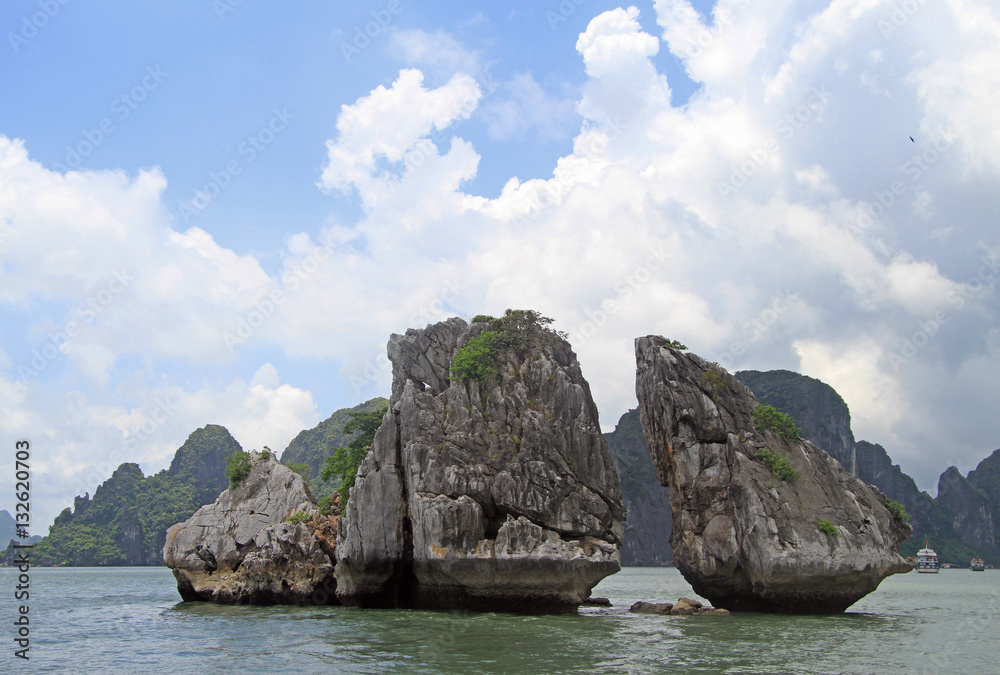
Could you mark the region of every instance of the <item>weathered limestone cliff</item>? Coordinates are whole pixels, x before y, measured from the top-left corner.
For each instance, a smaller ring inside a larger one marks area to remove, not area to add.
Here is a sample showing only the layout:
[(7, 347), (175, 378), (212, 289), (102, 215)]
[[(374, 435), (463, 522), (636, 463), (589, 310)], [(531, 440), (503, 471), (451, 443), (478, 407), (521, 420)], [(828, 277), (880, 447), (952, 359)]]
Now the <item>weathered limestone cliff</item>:
[[(910, 526), (893, 516), (884, 505), (884, 496), (851, 475), (813, 443), (756, 428), (753, 411), (757, 404), (749, 390), (730, 374), (696, 356), (673, 349), (664, 338), (651, 336), (636, 339), (637, 378), (636, 387), (643, 427), (660, 483), (669, 487), (673, 517), (672, 545), (675, 563), (697, 593), (711, 600), (715, 606), (735, 610), (807, 613), (840, 612), (877, 587), (884, 577), (910, 569), (896, 549), (910, 534)], [(796, 472), (780, 471), (782, 461)], [(780, 470), (769, 469), (765, 457)]]
[(956, 534), (976, 551), (991, 554), (997, 550), (997, 545), (990, 501), (986, 494), (975, 488), (953, 465), (939, 477), (937, 501), (943, 506), (949, 517)]
[[(335, 553), (332, 538), (337, 524), (318, 514), (315, 502), (301, 476), (282, 465), (272, 456), (264, 456), (254, 453), (249, 474), (236, 486), (223, 491), (214, 503), (201, 507), (187, 522), (176, 524), (168, 530), (163, 554), (166, 565), (172, 569), (178, 584), (178, 590), (184, 601), (203, 600), (226, 604), (337, 604), (333, 560)], [(309, 524), (286, 522), (299, 511), (311, 517)], [(331, 536), (323, 537), (324, 530)]]
[(390, 338), (387, 354), (394, 365), (391, 406), (358, 473), (341, 525), (337, 569), (338, 591), (343, 604), (373, 607), (464, 608), (497, 611), (549, 612), (575, 610), (601, 578), (618, 571), (623, 515), (618, 477), (599, 427), (598, 414), (574, 353), (566, 341), (537, 324), (522, 334), (520, 347), (498, 349), (492, 373), (480, 380), (449, 377), (452, 360), (458, 349), (492, 328), (490, 323), (472, 323), (456, 318)]

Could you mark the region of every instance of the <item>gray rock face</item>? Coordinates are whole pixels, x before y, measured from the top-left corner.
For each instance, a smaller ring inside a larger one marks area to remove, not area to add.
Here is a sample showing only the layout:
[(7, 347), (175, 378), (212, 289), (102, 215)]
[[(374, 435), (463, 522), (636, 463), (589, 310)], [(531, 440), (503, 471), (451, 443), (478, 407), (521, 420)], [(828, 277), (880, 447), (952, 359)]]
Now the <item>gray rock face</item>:
[[(714, 606), (734, 610), (806, 613), (840, 612), (877, 587), (884, 577), (910, 569), (896, 550), (911, 531), (908, 525), (893, 518), (883, 504), (884, 496), (846, 472), (837, 461), (807, 440), (788, 440), (771, 431), (756, 431), (752, 413), (756, 403), (750, 391), (730, 374), (696, 356), (668, 348), (663, 338), (651, 336), (636, 339), (637, 378), (636, 387), (643, 427), (660, 483), (669, 487), (673, 517), (672, 543), (675, 564), (697, 593), (711, 600)], [(785, 459), (798, 473), (792, 482), (778, 479), (755, 455), (764, 448)], [(824, 534), (816, 524), (823, 519), (835, 527), (835, 535)]]
[(166, 565), (171, 568), (178, 583), (178, 591), (184, 600), (204, 600), (226, 604), (336, 604), (336, 586), (333, 561), (320, 540), (306, 525), (284, 522), (299, 510), (311, 515), (317, 514), (315, 502), (299, 474), (278, 463), (274, 456), (264, 459), (253, 453), (250, 473), (238, 486), (225, 490), (214, 503), (202, 507), (186, 522), (174, 525), (168, 530), (163, 554)]
[(986, 495), (975, 488), (953, 465), (939, 477), (937, 500), (944, 508), (951, 520), (955, 531), (962, 540), (977, 551), (993, 553), (996, 549), (995, 530), (989, 499)]
[(576, 609), (600, 579), (618, 570), (623, 513), (618, 477), (600, 430), (597, 411), (575, 356), (567, 343), (557, 338), (519, 352), (501, 352), (496, 373), (480, 385), (475, 380), (449, 382), (449, 372), (454, 352), (488, 327), (455, 319), (391, 337), (387, 350), (394, 367), (391, 404), (352, 489), (338, 539), (337, 588), (343, 604), (364, 606), (480, 609), (494, 611), (550, 612)]

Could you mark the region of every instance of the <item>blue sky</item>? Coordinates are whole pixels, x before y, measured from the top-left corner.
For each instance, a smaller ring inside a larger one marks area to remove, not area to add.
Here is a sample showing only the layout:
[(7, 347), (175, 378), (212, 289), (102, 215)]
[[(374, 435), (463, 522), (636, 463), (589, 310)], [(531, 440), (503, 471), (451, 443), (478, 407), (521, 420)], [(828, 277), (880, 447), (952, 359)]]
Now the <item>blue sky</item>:
[(536, 307), (569, 332), (608, 429), (634, 404), (631, 339), (647, 333), (667, 334), (732, 370), (786, 368), (824, 379), (848, 400), (858, 437), (880, 443), (933, 494), (937, 475), (953, 463), (966, 472), (1000, 443), (995, 410), (1000, 342), (994, 289), (1000, 136), (990, 112), (1000, 105), (1000, 16), (988, 2), (919, 3), (855, 0), (610, 3), (593, 0), (540, 3), (297, 3), (293, 9), (245, 1), (97, 3), (16, 0), (0, 8), (0, 276), (0, 443), (30, 437), (36, 446), (33, 500), (45, 525), (78, 493), (96, 487), (120, 461), (138, 461), (146, 473), (162, 469), (189, 432), (208, 423), (224, 423), (246, 448), (279, 447), (335, 410), (389, 391), (384, 345), (388, 335), (446, 317)]

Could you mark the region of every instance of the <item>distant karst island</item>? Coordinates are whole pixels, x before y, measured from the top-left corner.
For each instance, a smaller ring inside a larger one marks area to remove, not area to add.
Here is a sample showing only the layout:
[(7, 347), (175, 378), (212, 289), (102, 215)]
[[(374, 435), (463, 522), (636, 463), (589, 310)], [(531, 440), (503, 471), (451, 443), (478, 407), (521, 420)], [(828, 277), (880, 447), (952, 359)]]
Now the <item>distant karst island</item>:
[[(575, 612), (598, 582), (624, 565), (677, 565), (693, 588), (719, 608), (785, 612), (840, 612), (871, 590), (887, 575), (911, 569), (905, 561), (928, 536), (944, 561), (966, 565), (974, 554), (996, 563), (1000, 497), (1000, 449), (965, 476), (952, 466), (942, 474), (936, 499), (921, 491), (880, 445), (854, 440), (847, 406), (830, 386), (790, 371), (728, 373), (674, 341), (652, 336), (636, 339), (638, 408), (622, 416), (613, 432), (602, 435), (596, 406), (571, 344), (536, 311), (510, 309), (501, 317), (456, 318), (390, 337), (387, 351), (394, 370), (391, 395), (344, 409), (292, 440), (279, 458), (269, 449), (245, 452), (225, 428), (210, 424), (193, 432), (164, 471), (145, 477), (136, 463), (124, 463), (93, 494), (79, 497), (59, 515), (32, 555), (38, 564), (78, 566), (167, 565), (173, 569), (182, 599), (245, 604), (316, 604), (528, 612)], [(663, 612), (663, 604), (635, 610)]]

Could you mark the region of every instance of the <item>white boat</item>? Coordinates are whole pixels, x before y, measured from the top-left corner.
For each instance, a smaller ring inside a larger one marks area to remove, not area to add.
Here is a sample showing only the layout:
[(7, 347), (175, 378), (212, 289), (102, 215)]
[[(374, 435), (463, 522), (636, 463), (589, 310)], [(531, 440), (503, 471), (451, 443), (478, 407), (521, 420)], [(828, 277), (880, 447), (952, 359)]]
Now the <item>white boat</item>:
[(930, 548), (925, 537), (925, 547), (919, 550), (917, 556), (916, 571), (919, 573), (938, 573), (940, 566), (936, 552)]
[(977, 557), (973, 557), (970, 563), (970, 571), (985, 571), (985, 562), (981, 559)]

